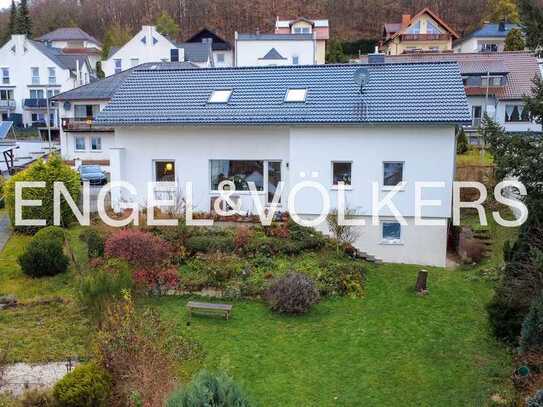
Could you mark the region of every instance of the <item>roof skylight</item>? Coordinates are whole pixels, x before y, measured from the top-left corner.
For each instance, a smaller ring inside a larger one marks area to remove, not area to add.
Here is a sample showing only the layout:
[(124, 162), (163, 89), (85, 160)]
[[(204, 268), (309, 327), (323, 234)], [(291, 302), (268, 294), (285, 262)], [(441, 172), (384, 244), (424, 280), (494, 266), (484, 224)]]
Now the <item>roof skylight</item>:
[(227, 103), (231, 97), (232, 91), (231, 89), (227, 89), (223, 90), (213, 90), (209, 98), (208, 103)]
[(298, 88), (300, 89), (291, 88), (293, 89), (288, 89), (285, 97), (285, 101), (288, 102), (305, 102), (306, 99), (307, 89), (303, 88)]

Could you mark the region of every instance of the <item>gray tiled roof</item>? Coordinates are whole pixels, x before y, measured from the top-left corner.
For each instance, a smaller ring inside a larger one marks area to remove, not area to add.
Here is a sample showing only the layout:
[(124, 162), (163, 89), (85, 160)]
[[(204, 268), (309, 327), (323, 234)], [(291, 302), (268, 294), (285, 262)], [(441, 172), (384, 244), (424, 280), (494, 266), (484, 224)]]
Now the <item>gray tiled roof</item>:
[(37, 41), (31, 41), (34, 46), (41, 52), (52, 60), (63, 69), (67, 69), (73, 71), (77, 69), (77, 63), (81, 68), (84, 64), (88, 64), (88, 59), (86, 55), (71, 54), (67, 54), (63, 53), (62, 49), (50, 47), (41, 42)]
[(183, 69), (196, 67), (195, 65), (185, 62), (179, 62), (177, 63), (151, 63), (143, 64), (137, 67), (129, 69), (83, 86), (67, 91), (53, 97), (52, 100), (109, 100), (115, 92), (128, 77), (134, 69), (147, 69), (152, 66), (159, 70), (164, 69), (166, 65), (168, 69)]
[[(414, 63), (401, 64), (366, 65), (370, 79), (362, 95), (353, 77), (362, 65), (324, 65), (265, 67), (184, 69), (170, 70), (136, 69), (123, 83), (113, 97), (111, 103), (97, 116), (100, 123), (114, 125), (158, 125), (179, 124), (198, 125), (221, 124), (312, 124), (421, 122), (426, 123), (459, 123), (469, 122), (471, 118), (457, 63)], [(209, 104), (208, 100), (212, 90), (233, 89), (229, 102), (225, 104)], [(307, 88), (306, 102), (285, 102), (285, 96), (288, 88)]]
[(273, 48), (269, 50), (264, 57), (258, 59), (267, 60), (285, 60), (286, 58), (281, 55), (275, 48)]
[(185, 61), (192, 62), (201, 63), (205, 63), (210, 59), (210, 55), (211, 49), (208, 43), (177, 43), (176, 46), (184, 49)]
[(290, 40), (312, 40), (314, 39), (312, 34), (270, 34), (242, 33), (238, 33), (237, 39), (241, 41), (259, 41), (259, 40), (263, 41)]
[(100, 45), (100, 43), (98, 40), (81, 29), (77, 27), (62, 27), (38, 37), (36, 40), (41, 41), (90, 41)]

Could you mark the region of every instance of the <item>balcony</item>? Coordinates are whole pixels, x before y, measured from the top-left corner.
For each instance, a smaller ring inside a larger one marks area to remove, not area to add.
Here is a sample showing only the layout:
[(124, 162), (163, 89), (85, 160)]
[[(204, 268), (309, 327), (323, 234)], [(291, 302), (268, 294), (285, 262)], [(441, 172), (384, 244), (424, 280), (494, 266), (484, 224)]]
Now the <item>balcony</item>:
[(446, 41), (450, 38), (449, 34), (403, 34), (400, 36), (402, 41)]
[(96, 124), (92, 118), (62, 118), (62, 127), (65, 132), (113, 132), (113, 128), (104, 126), (102, 125)]
[(45, 98), (27, 98), (29, 99), (24, 99), (23, 106), (28, 109), (45, 109), (47, 106), (47, 99)]
[(0, 100), (0, 109), (14, 110), (16, 107), (16, 102), (17, 101), (8, 99), (6, 100)]

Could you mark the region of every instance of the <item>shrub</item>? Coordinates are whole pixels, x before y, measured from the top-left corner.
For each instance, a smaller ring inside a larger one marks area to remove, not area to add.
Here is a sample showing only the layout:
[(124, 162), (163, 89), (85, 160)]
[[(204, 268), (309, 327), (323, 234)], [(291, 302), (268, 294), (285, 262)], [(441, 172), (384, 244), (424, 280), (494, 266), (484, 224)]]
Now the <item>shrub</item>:
[(103, 316), (105, 310), (112, 301), (120, 299), (123, 292), (132, 288), (133, 284), (132, 275), (129, 265), (125, 261), (118, 259), (110, 259), (95, 272), (89, 274), (82, 279), (78, 295), (79, 302), (91, 315), (96, 320), (100, 320)]
[(235, 250), (235, 245), (233, 240), (231, 236), (223, 235), (196, 235), (198, 236), (193, 236), (187, 239), (185, 243), (186, 248), (193, 253), (199, 253), (222, 252), (227, 253), (231, 252)]
[(543, 389), (539, 389), (532, 397), (529, 397), (526, 401), (526, 407), (543, 407)]
[[(39, 160), (24, 170), (16, 174), (7, 181), (4, 187), (5, 197), (9, 215), (12, 223), (18, 231), (29, 233), (35, 232), (38, 228), (33, 226), (19, 226), (15, 225), (15, 183), (25, 181), (44, 181), (46, 184), (45, 188), (24, 188), (22, 192), (22, 198), (27, 199), (42, 200), (42, 205), (33, 207), (29, 206), (22, 207), (22, 213), (23, 219), (45, 219), (47, 225), (53, 225), (53, 197), (54, 199), (53, 186), (53, 182), (62, 182), (75, 202), (78, 202), (80, 191), (80, 181), (79, 174), (63, 162), (59, 155), (54, 154), (48, 157), (47, 163), (43, 160)], [(61, 223), (66, 226), (76, 218), (63, 198), (60, 210)]]
[(17, 259), (24, 273), (31, 277), (37, 277), (52, 276), (66, 272), (69, 264), (69, 258), (64, 254), (62, 244), (57, 241), (51, 240), (43, 240), (32, 240), (22, 255)]
[(54, 386), (53, 393), (59, 407), (93, 407), (106, 406), (111, 389), (111, 378), (105, 370), (93, 363), (90, 363), (78, 366), (71, 372), (66, 375)]
[[(239, 276), (244, 268), (244, 263), (237, 257), (218, 252), (215, 252), (192, 260), (187, 263), (188, 273), (189, 275), (185, 277), (183, 283), (190, 286), (194, 289), (208, 287), (224, 287), (228, 281)], [(192, 279), (193, 275), (197, 279)]]
[(104, 247), (105, 243), (104, 239), (100, 233), (96, 229), (92, 228), (85, 228), (80, 235), (80, 239), (86, 243), (88, 256), (90, 258), (95, 258), (104, 256)]
[(190, 384), (186, 387), (173, 393), (166, 403), (166, 407), (189, 407), (200, 406), (233, 407), (248, 407), (252, 405), (240, 387), (228, 376), (224, 373), (213, 374), (205, 370), (201, 370), (194, 378)]
[(363, 293), (366, 270), (361, 266), (359, 262), (355, 262), (348, 264), (325, 264), (321, 266), (320, 270), (316, 272), (315, 280), (321, 294), (326, 296), (335, 295), (349, 295), (353, 297), (361, 297)]
[(21, 398), (20, 403), (22, 407), (55, 407), (55, 401), (52, 395), (49, 391), (42, 391), (37, 389), (33, 389), (25, 392)]
[(463, 154), (467, 152), (468, 150), (468, 140), (464, 130), (460, 129), (457, 136), (457, 154)]
[(156, 295), (164, 294), (169, 290), (178, 288), (180, 280), (177, 268), (172, 267), (164, 269), (162, 268), (156, 267), (154, 268), (143, 268), (139, 269), (134, 272), (134, 280), (137, 285), (147, 290)]
[(274, 281), (270, 287), (265, 291), (265, 297), (270, 308), (274, 311), (282, 313), (297, 314), (301, 314), (309, 311), (314, 304), (318, 303), (320, 298), (318, 289), (312, 279), (306, 275), (301, 273), (295, 273), (291, 272)]
[(531, 352), (541, 352), (543, 349), (543, 295), (538, 296), (532, 304), (528, 313), (522, 325), (520, 343), (520, 350), (522, 353)]
[(166, 263), (169, 261), (172, 253), (171, 246), (161, 238), (150, 233), (135, 229), (124, 229), (112, 235), (106, 240), (104, 253), (106, 257), (116, 257), (121, 258), (138, 267), (151, 267)]
[(247, 245), (250, 240), (252, 234), (248, 227), (238, 227), (235, 232), (234, 239), (234, 243), (235, 249), (239, 251), (241, 250)]
[(65, 234), (64, 229), (58, 226), (48, 226), (37, 231), (33, 237), (33, 240), (51, 240), (56, 241), (63, 245), (65, 240)]

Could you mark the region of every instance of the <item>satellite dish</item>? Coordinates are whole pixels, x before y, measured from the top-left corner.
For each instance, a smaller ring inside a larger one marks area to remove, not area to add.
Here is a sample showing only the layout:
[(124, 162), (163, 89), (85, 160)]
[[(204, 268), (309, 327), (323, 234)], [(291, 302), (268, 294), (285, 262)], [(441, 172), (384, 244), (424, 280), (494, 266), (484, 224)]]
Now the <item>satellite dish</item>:
[(358, 68), (354, 73), (353, 78), (355, 83), (359, 86), (361, 90), (366, 86), (369, 80), (369, 72), (368, 68)]
[(65, 101), (63, 105), (63, 107), (65, 111), (69, 111), (71, 108), (71, 103), (69, 101)]

